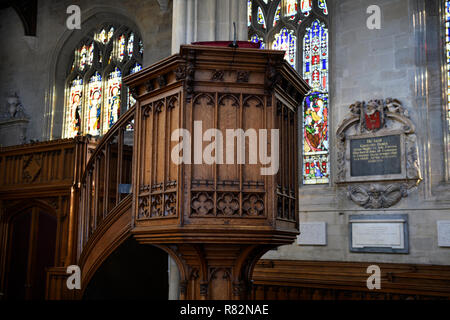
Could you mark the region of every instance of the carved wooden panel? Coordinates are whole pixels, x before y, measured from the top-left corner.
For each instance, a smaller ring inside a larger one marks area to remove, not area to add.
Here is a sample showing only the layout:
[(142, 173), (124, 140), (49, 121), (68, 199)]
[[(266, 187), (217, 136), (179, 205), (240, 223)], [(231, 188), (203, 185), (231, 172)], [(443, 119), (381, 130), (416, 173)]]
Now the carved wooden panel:
[(0, 188), (9, 188), (13, 186), (28, 185), (40, 185), (52, 183), (70, 183), (73, 178), (74, 170), (74, 159), (75, 144), (69, 140), (63, 141), (58, 141), (51, 143), (42, 143), (34, 145), (27, 145), (20, 150), (18, 147), (0, 148)]
[(142, 110), (141, 121), (141, 135), (140, 144), (146, 152), (141, 153), (139, 156), (141, 167), (139, 171), (139, 182), (137, 217), (138, 220), (144, 220), (158, 218), (175, 218), (178, 214), (178, 189), (179, 167), (175, 162), (171, 161), (171, 153), (178, 143), (177, 141), (172, 141), (171, 136), (174, 131), (180, 127), (180, 93), (176, 93), (166, 97), (153, 100), (145, 104)]
[(287, 106), (281, 101), (277, 101), (276, 106), (276, 111), (278, 127), (280, 128), (280, 169), (277, 176), (277, 218), (282, 220), (295, 221), (297, 220), (297, 210), (298, 206), (297, 201), (298, 176), (296, 167), (298, 166), (297, 157), (297, 148), (298, 144), (297, 133), (297, 115), (291, 108)]

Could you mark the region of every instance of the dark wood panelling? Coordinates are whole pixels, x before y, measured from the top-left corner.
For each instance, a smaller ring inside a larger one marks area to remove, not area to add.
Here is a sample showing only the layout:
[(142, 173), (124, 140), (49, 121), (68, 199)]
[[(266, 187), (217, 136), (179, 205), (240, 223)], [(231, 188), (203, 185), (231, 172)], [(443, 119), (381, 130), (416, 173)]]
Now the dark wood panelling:
[[(306, 261), (268, 260), (260, 260), (255, 268), (253, 275), (254, 284), (252, 295), (253, 299), (267, 299), (280, 300), (284, 299), (329, 300), (387, 300), (410, 299), (450, 299), (450, 266), (421, 265), (413, 264), (397, 264), (360, 262)], [(381, 290), (371, 290), (367, 288), (366, 282), (370, 274), (365, 273), (369, 265), (378, 265), (381, 270)]]

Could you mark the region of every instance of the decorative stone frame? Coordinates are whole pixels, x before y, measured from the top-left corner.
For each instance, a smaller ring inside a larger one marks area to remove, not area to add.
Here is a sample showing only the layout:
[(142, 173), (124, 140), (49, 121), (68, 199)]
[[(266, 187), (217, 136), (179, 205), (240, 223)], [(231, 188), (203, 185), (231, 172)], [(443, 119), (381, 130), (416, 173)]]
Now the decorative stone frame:
[[(419, 160), (417, 141), (414, 125), (410, 119), (407, 111), (397, 99), (388, 98), (384, 100), (372, 100), (367, 103), (363, 102), (356, 102), (350, 106), (350, 114), (342, 121), (337, 130), (336, 149), (337, 170), (336, 175), (336, 184), (348, 187), (347, 197), (353, 202), (367, 209), (375, 209), (391, 207), (397, 203), (422, 181), (422, 177)], [(401, 139), (400, 146), (401, 174), (390, 174), (384, 175), (351, 177), (350, 172), (350, 140), (367, 137), (381, 137), (389, 135), (400, 135)], [(380, 122), (378, 128), (369, 128), (365, 120), (370, 109), (379, 112)]]

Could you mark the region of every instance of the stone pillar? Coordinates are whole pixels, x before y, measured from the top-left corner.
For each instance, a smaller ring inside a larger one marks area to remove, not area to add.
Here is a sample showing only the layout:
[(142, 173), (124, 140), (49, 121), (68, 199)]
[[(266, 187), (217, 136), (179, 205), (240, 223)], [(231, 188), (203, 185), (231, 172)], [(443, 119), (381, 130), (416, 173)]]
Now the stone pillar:
[(180, 282), (180, 275), (177, 264), (176, 263), (170, 256), (168, 256), (169, 262), (168, 261), (169, 267), (169, 295), (168, 299), (171, 300), (179, 300)]
[(224, 41), (233, 40), (234, 33), (233, 22), (236, 23), (237, 40), (243, 41), (247, 40), (247, 4), (246, 0), (173, 0), (172, 41), (172, 55), (178, 52), (180, 45), (187, 44), (198, 41)]

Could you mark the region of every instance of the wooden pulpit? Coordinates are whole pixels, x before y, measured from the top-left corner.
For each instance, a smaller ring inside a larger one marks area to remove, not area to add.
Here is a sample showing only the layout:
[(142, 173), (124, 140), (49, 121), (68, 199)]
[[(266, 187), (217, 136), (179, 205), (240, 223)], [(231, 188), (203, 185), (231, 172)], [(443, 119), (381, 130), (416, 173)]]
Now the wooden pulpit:
[(264, 253), (279, 246), (292, 243), (298, 234), (299, 124), (298, 109), (310, 87), (284, 59), (284, 52), (251, 48), (204, 45), (186, 45), (180, 47), (180, 53), (169, 57), (125, 79), (125, 83), (137, 101), (135, 121), (135, 140), (133, 174), (132, 234), (140, 243), (158, 246), (170, 254), (177, 264), (180, 272), (180, 299), (247, 299), (253, 267)]

